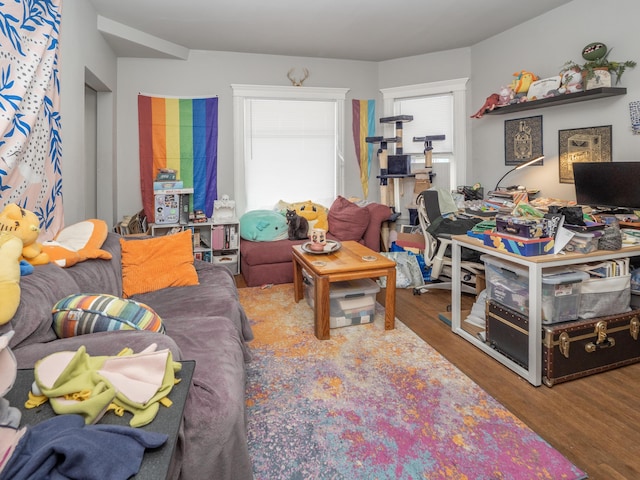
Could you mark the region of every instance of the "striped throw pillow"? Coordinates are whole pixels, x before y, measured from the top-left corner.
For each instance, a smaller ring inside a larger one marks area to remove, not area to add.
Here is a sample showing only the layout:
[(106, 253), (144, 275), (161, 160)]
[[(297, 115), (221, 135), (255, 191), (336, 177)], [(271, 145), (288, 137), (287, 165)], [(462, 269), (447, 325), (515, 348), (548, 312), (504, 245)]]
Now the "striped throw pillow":
[(52, 309), (53, 327), (55, 332), (59, 338), (65, 338), (97, 332), (123, 330), (146, 330), (154, 332), (164, 333), (165, 330), (161, 319), (153, 309), (143, 303), (106, 294), (74, 294), (66, 297), (57, 302)]

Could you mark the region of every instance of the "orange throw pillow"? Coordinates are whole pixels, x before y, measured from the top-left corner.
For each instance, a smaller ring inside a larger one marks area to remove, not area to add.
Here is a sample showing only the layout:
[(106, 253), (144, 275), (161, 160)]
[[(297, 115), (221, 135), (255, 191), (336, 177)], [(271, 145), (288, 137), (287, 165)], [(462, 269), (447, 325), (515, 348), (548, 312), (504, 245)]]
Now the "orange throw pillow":
[(128, 298), (136, 294), (149, 292), (169, 287), (195, 285), (199, 283), (197, 273), (195, 269), (192, 248), (192, 233), (190, 229), (178, 233), (155, 238), (140, 240), (130, 240), (120, 239), (122, 254), (122, 265), (123, 297)]

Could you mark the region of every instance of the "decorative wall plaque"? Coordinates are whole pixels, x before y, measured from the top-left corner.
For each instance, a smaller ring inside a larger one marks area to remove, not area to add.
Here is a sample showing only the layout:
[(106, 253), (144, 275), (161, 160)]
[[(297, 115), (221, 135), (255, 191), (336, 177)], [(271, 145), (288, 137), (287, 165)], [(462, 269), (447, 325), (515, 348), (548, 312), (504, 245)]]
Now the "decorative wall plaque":
[(542, 140), (542, 116), (530, 117), (505, 121), (505, 165), (517, 166), (532, 159), (543, 155)]
[(573, 163), (578, 162), (611, 162), (612, 158), (612, 148), (611, 141), (612, 125), (575, 129), (559, 130), (559, 183), (574, 183), (573, 170)]

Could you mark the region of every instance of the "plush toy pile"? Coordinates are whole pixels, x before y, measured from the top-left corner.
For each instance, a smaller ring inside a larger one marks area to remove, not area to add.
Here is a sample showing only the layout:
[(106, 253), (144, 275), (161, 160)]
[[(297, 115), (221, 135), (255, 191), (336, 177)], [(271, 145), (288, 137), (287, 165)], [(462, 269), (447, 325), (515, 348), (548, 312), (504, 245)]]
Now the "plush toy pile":
[(301, 217), (305, 218), (308, 223), (308, 232), (315, 228), (328, 230), (328, 208), (317, 203), (308, 200), (301, 202), (291, 203), (283, 201), (278, 202), (273, 210), (258, 210), (248, 211), (240, 217), (240, 234), (243, 239), (257, 242), (282, 240), (288, 238), (288, 227), (286, 217), (287, 210), (294, 210)]
[(535, 74), (526, 70), (522, 70), (513, 74), (514, 77), (510, 84), (501, 86), (497, 93), (492, 93), (481, 107), (471, 118), (481, 118), (487, 113), (504, 106), (570, 93), (582, 91), (582, 77), (580, 71), (568, 66), (554, 76), (542, 80)]
[(34, 266), (43, 265), (53, 261), (63, 267), (69, 267), (88, 258), (110, 259), (112, 254), (100, 248), (106, 239), (108, 232), (107, 224), (103, 220), (91, 219), (69, 226), (58, 233), (54, 240), (42, 243), (38, 242), (40, 231), (38, 216), (14, 203), (8, 203), (0, 212), (0, 325), (9, 322), (16, 312), (20, 303), (20, 276), (32, 273)]

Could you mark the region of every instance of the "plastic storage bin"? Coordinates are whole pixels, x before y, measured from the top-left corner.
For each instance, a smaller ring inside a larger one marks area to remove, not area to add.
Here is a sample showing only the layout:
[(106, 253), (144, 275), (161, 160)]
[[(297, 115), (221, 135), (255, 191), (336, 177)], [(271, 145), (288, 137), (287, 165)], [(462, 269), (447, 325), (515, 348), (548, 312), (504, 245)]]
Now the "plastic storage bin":
[(613, 315), (630, 311), (631, 295), (630, 283), (631, 275), (625, 275), (600, 278), (591, 278), (584, 283), (581, 298), (579, 312), (579, 318), (584, 319), (588, 319), (602, 316)]
[(542, 324), (548, 324), (576, 320), (579, 315), (582, 283), (590, 278), (586, 272), (567, 270), (562, 271), (558, 270), (543, 274), (542, 283)]
[[(374, 320), (376, 296), (380, 289), (376, 282), (370, 279), (360, 279), (347, 281), (331, 283), (330, 288), (330, 328), (334, 328), (370, 323)], [(303, 269), (304, 295), (306, 300), (310, 307), (314, 308), (314, 291), (313, 278)]]
[[(576, 271), (562, 267), (545, 269), (542, 279), (542, 289), (541, 310), (542, 323), (549, 324), (573, 320), (579, 318), (581, 283), (590, 277), (586, 272)], [(485, 264), (485, 272), (488, 298), (493, 300), (514, 311), (528, 317), (529, 311), (529, 291), (528, 270), (520, 265), (487, 255), (481, 257)]]
[(598, 243), (599, 239), (602, 235), (602, 231), (596, 231), (592, 232), (573, 232), (574, 235), (564, 248), (565, 251), (570, 252), (574, 252), (583, 254), (590, 253), (598, 249)]

